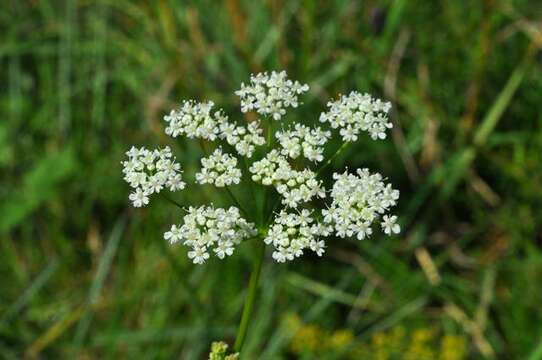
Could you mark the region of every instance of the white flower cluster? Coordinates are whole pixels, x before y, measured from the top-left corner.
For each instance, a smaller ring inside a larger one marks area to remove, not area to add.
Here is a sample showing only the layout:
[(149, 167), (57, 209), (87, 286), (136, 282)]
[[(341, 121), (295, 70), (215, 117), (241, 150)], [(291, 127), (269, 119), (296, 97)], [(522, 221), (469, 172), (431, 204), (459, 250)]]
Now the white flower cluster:
[(259, 121), (254, 121), (249, 123), (246, 128), (242, 126), (237, 126), (228, 122), (227, 120), (220, 123), (220, 138), (226, 140), (230, 145), (234, 146), (239, 155), (251, 158), (255, 150), (255, 146), (260, 146), (265, 144), (265, 139), (262, 135), (263, 131), (260, 127)]
[(212, 250), (218, 258), (222, 259), (226, 256), (232, 255), (235, 246), (244, 240), (255, 235), (256, 231), (253, 224), (248, 222), (240, 216), (239, 208), (231, 207), (227, 209), (215, 208), (211, 206), (192, 207), (188, 208), (187, 213), (183, 219), (183, 225), (179, 226), (173, 225), (170, 230), (164, 234), (164, 239), (172, 243), (183, 242), (181, 243), (192, 248), (187, 255), (195, 264), (203, 264), (209, 257), (209, 250)]
[(332, 203), (328, 210), (322, 210), (325, 223), (333, 226), (337, 235), (341, 238), (355, 236), (361, 240), (372, 235), (371, 225), (382, 215), (384, 216), (381, 225), (385, 233), (389, 235), (400, 232), (400, 228), (396, 221), (397, 217), (384, 215), (392, 207), (396, 205), (399, 195), (399, 191), (392, 188), (390, 184), (385, 184), (381, 175), (377, 173), (371, 174), (368, 169), (357, 169), (357, 175), (347, 173), (339, 174), (334, 172), (333, 177), (335, 181), (331, 193)]
[(294, 159), (303, 154), (304, 157), (311, 161), (319, 162), (323, 160), (323, 147), (331, 136), (330, 131), (323, 131), (321, 128), (317, 127), (313, 129), (301, 124), (296, 124), (294, 130), (281, 131), (277, 131), (275, 135), (282, 148), (281, 153), (282, 154)]
[(163, 116), (168, 125), (165, 130), (166, 134), (175, 138), (180, 135), (185, 135), (189, 138), (199, 138), (214, 141), (219, 134), (219, 121), (225, 117), (219, 110), (212, 114), (212, 110), (215, 104), (211, 101), (201, 103), (191, 100), (184, 100), (178, 110), (172, 110), (169, 115)]
[(149, 196), (154, 193), (159, 193), (165, 186), (171, 191), (181, 190), (186, 186), (182, 180), (180, 164), (176, 163), (169, 147), (159, 150), (148, 150), (144, 148), (139, 148), (132, 147), (126, 154), (129, 160), (121, 162), (123, 166), (124, 180), (135, 190), (128, 196), (132, 202), (134, 207), (141, 207), (149, 204)]
[(265, 140), (261, 135), (263, 131), (260, 127), (258, 121), (250, 122), (247, 127), (236, 125), (228, 122), (228, 117), (220, 110), (212, 112), (214, 105), (212, 101), (201, 103), (191, 100), (187, 100), (183, 102), (178, 110), (172, 110), (169, 115), (163, 116), (168, 125), (165, 130), (166, 134), (175, 138), (180, 135), (185, 135), (189, 138), (199, 138), (212, 141), (216, 140), (217, 138), (224, 139), (231, 145), (235, 147), (236, 151), (242, 156), (251, 157), (256, 147), (264, 144)]
[[(329, 236), (366, 238), (372, 235), (374, 223), (379, 223), (384, 233), (390, 235), (401, 232), (397, 217), (388, 213), (396, 204), (400, 194), (377, 173), (372, 174), (366, 169), (357, 170), (355, 174), (335, 172), (330, 204), (323, 211), (316, 208), (317, 202), (312, 200), (326, 198), (326, 190), (314, 171), (293, 160), (301, 157), (318, 164), (324, 160), (324, 147), (332, 136), (329, 128), (337, 129), (345, 142), (354, 142), (364, 130), (375, 140), (386, 138), (386, 131), (393, 126), (388, 119), (391, 104), (355, 91), (327, 104), (327, 111), (322, 113), (319, 119), (327, 128), (311, 127), (296, 122), (273, 133), (273, 121), (282, 119), (288, 108), (296, 108), (299, 104), (298, 97), (309, 90), (308, 85), (289, 79), (285, 71), (251, 75), (249, 82), (234, 93), (240, 98), (242, 113), (253, 111), (263, 117), (241, 125), (230, 121), (224, 112), (211, 101), (201, 103), (193, 100), (183, 101), (179, 108), (165, 116), (166, 134), (174, 138), (180, 136), (221, 142), (211, 155), (201, 159), (201, 170), (195, 174), (196, 183), (224, 187), (241, 182), (242, 173), (238, 164), (238, 156), (257, 159), (246, 164), (252, 180), (265, 186), (273, 186), (280, 196), (280, 210), (273, 214), (250, 214), (253, 208), (267, 210), (267, 206), (255, 206), (246, 210), (233, 193), (228, 193), (248, 217), (248, 221), (240, 216), (240, 211), (236, 206), (225, 209), (208, 206), (189, 207), (181, 225), (174, 225), (163, 236), (172, 243), (179, 242), (191, 248), (187, 256), (195, 263), (204, 263), (213, 251), (219, 259), (231, 255), (236, 244), (257, 234), (254, 224), (248, 222), (257, 217), (271, 220), (270, 224), (261, 223), (265, 243), (274, 246), (273, 257), (278, 262), (293, 260), (309, 250), (321, 256), (325, 250), (324, 237)], [(129, 196), (134, 206), (141, 207), (149, 203), (149, 196), (165, 188), (174, 191), (184, 188), (181, 169), (168, 147), (158, 150), (137, 149), (133, 147), (127, 152), (128, 160), (122, 162), (124, 178), (134, 190)], [(264, 156), (256, 149), (267, 144)], [(227, 152), (220, 145), (235, 149)]]
[(201, 159), (202, 168), (200, 172), (196, 173), (196, 181), (200, 184), (213, 184), (218, 187), (228, 186), (232, 184), (239, 184), (241, 177), (241, 170), (237, 166), (237, 159), (229, 154), (227, 153), (223, 153), (219, 147), (209, 157)]
[(278, 72), (272, 71), (270, 74), (266, 72), (257, 74), (251, 76), (249, 85), (241, 84), (241, 89), (234, 93), (240, 97), (241, 103), (241, 111), (245, 113), (253, 110), (264, 116), (271, 115), (274, 120), (280, 120), (285, 113), (287, 107), (292, 107), (296, 108), (298, 105), (298, 95), (308, 91), (310, 87), (306, 84), (302, 84), (297, 81), (289, 80), (285, 71)]
[(309, 202), (313, 197), (317, 196), (321, 198), (325, 198), (325, 190), (322, 186), (322, 182), (316, 179), (316, 175), (313, 171), (306, 169), (299, 171), (293, 169), (287, 159), (274, 148), (262, 159), (253, 163), (249, 170), (253, 173), (252, 180), (261, 183), (266, 186), (273, 185), (279, 194), (282, 195), (282, 203), (288, 207), (295, 208), (303, 202)]
[(392, 128), (392, 124), (388, 119), (387, 114), (391, 108), (391, 104), (374, 98), (368, 94), (364, 94), (354, 91), (347, 96), (342, 95), (339, 100), (327, 104), (329, 111), (320, 115), (320, 122), (329, 122), (332, 128), (336, 129), (340, 127), (340, 134), (345, 142), (357, 141), (360, 131), (367, 131), (373, 140), (386, 138), (386, 130)]
[(304, 209), (298, 213), (289, 213), (282, 211), (275, 217), (274, 222), (271, 226), (264, 241), (268, 245), (272, 244), (275, 249), (272, 255), (273, 259), (278, 262), (284, 262), (303, 255), (303, 250), (310, 249), (320, 257), (325, 251), (325, 242), (318, 237), (324, 237), (330, 235), (331, 227), (317, 223), (312, 216), (312, 210)]

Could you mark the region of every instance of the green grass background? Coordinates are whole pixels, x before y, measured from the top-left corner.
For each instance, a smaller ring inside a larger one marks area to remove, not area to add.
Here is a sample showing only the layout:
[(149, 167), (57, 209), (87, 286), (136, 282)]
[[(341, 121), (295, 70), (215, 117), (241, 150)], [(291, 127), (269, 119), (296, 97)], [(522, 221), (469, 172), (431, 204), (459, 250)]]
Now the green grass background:
[[(5, 0), (0, 6), (0, 358), (163, 359), (203, 359), (212, 340), (233, 342), (251, 266), (253, 249), (247, 244), (226, 261), (212, 260), (202, 267), (190, 264), (183, 247), (169, 247), (160, 236), (182, 214), (168, 203), (155, 201), (146, 209), (132, 209), (128, 203), (128, 186), (122, 181), (120, 162), (129, 146), (170, 144), (189, 175), (196, 171), (201, 153), (196, 142), (173, 141), (164, 134), (162, 116), (183, 98), (209, 99), (241, 118), (233, 91), (253, 72), (278, 69), (312, 86), (303, 106), (288, 116), (314, 123), (328, 99), (355, 89), (369, 92), (393, 102), (395, 130), (386, 141), (373, 142), (366, 135), (333, 163), (332, 169), (367, 167), (382, 173), (402, 192), (398, 212), (404, 232), (394, 239), (378, 235), (364, 241), (330, 239), (327, 255), (321, 259), (309, 256), (283, 266), (266, 260), (254, 317), (246, 343), (245, 359), (316, 358), (348, 358), (348, 348), (318, 355), (291, 353), (290, 333), (281, 320), (287, 314), (297, 314), (306, 322), (329, 330), (348, 329), (361, 342), (398, 325), (409, 331), (430, 327), (440, 335), (455, 334), (466, 338), (469, 358), (542, 359), (542, 55), (541, 2), (533, 0), (419, 1), (293, 1), (172, 1), (61, 1)], [(179, 193), (176, 199), (185, 204), (202, 204), (219, 195), (208, 189)]]

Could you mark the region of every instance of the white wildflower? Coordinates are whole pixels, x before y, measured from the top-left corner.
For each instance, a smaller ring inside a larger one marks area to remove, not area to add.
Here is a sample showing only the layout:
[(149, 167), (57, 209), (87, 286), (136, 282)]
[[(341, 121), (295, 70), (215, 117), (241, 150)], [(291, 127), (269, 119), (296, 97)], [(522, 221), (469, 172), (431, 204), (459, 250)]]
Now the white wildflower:
[(381, 223), (382, 228), (385, 234), (389, 235), (393, 234), (391, 233), (398, 234), (400, 231), (400, 225), (396, 224), (397, 218), (397, 216), (391, 216), (385, 215), (383, 216), (383, 220)]
[(321, 257), (325, 251), (325, 242), (322, 240), (318, 241), (316, 240), (312, 240), (309, 245), (312, 251), (316, 253), (319, 257)]
[(294, 159), (302, 154), (306, 158), (311, 161), (319, 162), (323, 160), (323, 147), (331, 136), (330, 131), (323, 131), (321, 128), (317, 127), (313, 129), (301, 124), (296, 124), (293, 130), (281, 131), (277, 131), (275, 135), (281, 146), (282, 147), (281, 154)]
[(255, 75), (251, 75), (250, 84), (246, 85), (242, 82), (241, 89), (234, 93), (241, 98), (241, 110), (244, 114), (249, 111), (255, 111), (260, 114), (266, 116), (271, 115), (274, 120), (279, 120), (285, 115), (287, 106), (295, 108), (299, 105), (297, 96), (309, 90), (309, 85), (288, 79), (285, 71), (279, 72), (272, 71), (271, 73), (264, 72)]
[(179, 241), (182, 237), (180, 228), (176, 225), (172, 225), (170, 231), (164, 233), (164, 239), (173, 244)]
[(227, 143), (235, 147), (236, 151), (242, 156), (246, 156), (247, 158), (251, 158), (254, 152), (256, 147), (265, 144), (265, 139), (262, 135), (263, 131), (260, 126), (259, 121), (250, 122), (247, 127), (239, 126), (229, 123), (226, 118), (222, 118), (219, 127), (221, 139), (225, 139)]
[[(239, 96), (242, 113), (255, 112), (260, 118), (241, 124), (230, 121), (227, 115), (212, 102), (183, 101), (179, 107), (164, 117), (166, 134), (174, 138), (181, 136), (219, 143), (213, 153), (201, 159), (201, 169), (194, 175), (197, 184), (211, 184), (219, 188), (241, 183), (242, 174), (239, 164), (239, 157), (251, 158), (262, 153), (257, 148), (266, 145), (266, 155), (246, 164), (251, 181), (275, 188), (279, 198), (272, 213), (250, 214), (254, 208), (269, 210), (270, 206), (250, 206), (246, 212), (252, 218), (273, 219), (268, 228), (261, 229), (264, 243), (273, 247), (272, 258), (278, 262), (291, 261), (310, 251), (321, 257), (326, 250), (325, 237), (332, 235), (339, 237), (354, 237), (361, 240), (371, 237), (377, 223), (386, 235), (398, 234), (401, 229), (396, 216), (389, 213), (397, 203), (400, 194), (377, 173), (372, 174), (366, 169), (359, 169), (354, 175), (347, 172), (333, 174), (334, 183), (331, 192), (331, 203), (323, 210), (318, 210), (319, 199), (325, 199), (327, 194), (318, 172), (302, 166), (303, 161), (294, 161), (300, 158), (316, 163), (324, 161), (324, 148), (333, 133), (327, 129), (294, 122), (273, 133), (272, 122), (282, 120), (288, 109), (299, 107), (299, 96), (308, 91), (310, 86), (288, 78), (286, 72), (273, 71), (250, 75), (250, 81), (234, 93)], [(211, 206), (189, 207), (180, 224), (174, 224), (162, 237), (171, 244), (179, 243), (189, 248), (188, 257), (196, 264), (204, 264), (212, 254), (221, 259), (232, 255), (237, 245), (243, 241), (258, 234), (254, 224), (241, 217), (239, 207), (215, 208)], [(126, 153), (128, 160), (122, 162), (124, 178), (132, 189), (129, 199), (136, 208), (148, 205), (152, 195), (166, 190), (177, 191), (185, 188), (181, 168), (169, 148), (154, 150), (133, 147)], [(337, 131), (344, 142), (355, 142), (364, 130), (374, 139), (384, 139), (392, 125), (388, 118), (391, 104), (353, 90), (349, 95), (327, 103), (327, 112), (320, 114), (320, 122)], [(232, 200), (241, 207), (239, 200)]]
[(177, 110), (172, 110), (169, 115), (163, 116), (168, 125), (165, 130), (166, 134), (175, 138), (180, 135), (185, 135), (189, 138), (200, 138), (213, 141), (219, 136), (219, 122), (225, 117), (220, 110), (212, 112), (214, 105), (212, 101), (201, 103), (191, 100), (185, 100)]
[(265, 140), (262, 136), (263, 131), (260, 127), (258, 121), (250, 122), (247, 127), (242, 126), (238, 126), (229, 122), (227, 117), (221, 109), (213, 111), (214, 103), (211, 101), (200, 103), (193, 100), (185, 100), (178, 109), (171, 111), (169, 115), (163, 116), (168, 125), (165, 130), (166, 134), (175, 138), (180, 135), (184, 135), (190, 138), (199, 138), (207, 140), (214, 141), (219, 138), (224, 139), (231, 145), (235, 147), (236, 151), (242, 156), (251, 157), (256, 147), (264, 144)]
[(123, 167), (124, 179), (135, 191), (128, 196), (135, 207), (141, 207), (149, 204), (149, 196), (154, 193), (159, 193), (165, 187), (172, 191), (184, 189), (185, 184), (182, 180), (180, 164), (176, 163), (169, 147), (158, 150), (148, 150), (143, 147), (139, 149), (133, 147), (126, 153), (128, 160), (122, 162)]
[(249, 170), (253, 173), (252, 180), (261, 183), (266, 186), (273, 185), (278, 193), (282, 195), (282, 203), (288, 207), (295, 208), (302, 203), (311, 201), (315, 197), (325, 198), (325, 193), (321, 181), (316, 180), (316, 173), (308, 169), (298, 171), (293, 169), (286, 158), (275, 149), (266, 155), (266, 157), (253, 163)]
[(209, 257), (209, 255), (205, 246), (201, 246), (195, 245), (192, 250), (188, 252), (188, 257), (193, 260), (194, 265), (195, 264), (203, 264)]
[(196, 174), (196, 181), (200, 184), (213, 184), (218, 187), (228, 186), (234, 184), (239, 184), (241, 177), (241, 171), (237, 166), (237, 159), (229, 154), (223, 152), (219, 147), (209, 157), (201, 159), (202, 168), (201, 171)]
[(129, 195), (129, 200), (133, 201), (133, 206), (136, 207), (141, 207), (147, 205), (149, 202), (148, 194), (141, 189), (142, 188), (137, 188), (135, 192), (134, 192)]
[(341, 95), (338, 101), (330, 101), (327, 105), (330, 110), (320, 115), (320, 121), (330, 123), (331, 127), (335, 129), (339, 128), (343, 140), (349, 142), (357, 140), (360, 131), (367, 131), (373, 140), (382, 139), (386, 139), (386, 130), (392, 128), (392, 124), (388, 119), (388, 113), (391, 108), (391, 104), (372, 97), (370, 94), (364, 94), (354, 91), (347, 96)]
[(222, 259), (226, 256), (231, 256), (233, 253), (234, 249), (233, 245), (234, 245), (232, 241), (226, 240), (228, 241), (219, 241), (217, 245), (214, 250), (215, 253), (218, 258)]
[(357, 175), (346, 173), (341, 174), (335, 173), (333, 177), (335, 181), (331, 193), (332, 203), (329, 209), (322, 211), (325, 223), (333, 226), (338, 237), (350, 237), (355, 235), (360, 240), (370, 236), (372, 232), (371, 226), (374, 221), (384, 214), (382, 228), (386, 234), (397, 233), (401, 230), (395, 223), (396, 217), (384, 215), (391, 207), (395, 206), (400, 191), (392, 189), (390, 185), (385, 184), (381, 175), (377, 173), (371, 174), (368, 169), (357, 169)]
[(213, 249), (217, 257), (222, 258), (232, 255), (235, 246), (244, 240), (257, 234), (253, 224), (248, 222), (240, 216), (239, 209), (235, 207), (231, 207), (227, 209), (215, 208), (212, 206), (203, 206), (199, 207), (190, 207), (183, 219), (183, 224), (179, 226), (173, 225), (170, 231), (164, 233), (164, 238), (173, 243), (178, 241), (192, 249), (188, 254), (189, 258), (196, 264), (204, 263), (209, 257), (208, 249)]
[(330, 235), (330, 227), (317, 223), (313, 216), (313, 211), (304, 208), (300, 213), (290, 213), (283, 211), (276, 215), (264, 240), (265, 244), (272, 245), (275, 249), (272, 255), (273, 259), (278, 262), (283, 262), (292, 260), (303, 255), (304, 250), (308, 249), (314, 252), (320, 257), (325, 250), (325, 242), (318, 238)]

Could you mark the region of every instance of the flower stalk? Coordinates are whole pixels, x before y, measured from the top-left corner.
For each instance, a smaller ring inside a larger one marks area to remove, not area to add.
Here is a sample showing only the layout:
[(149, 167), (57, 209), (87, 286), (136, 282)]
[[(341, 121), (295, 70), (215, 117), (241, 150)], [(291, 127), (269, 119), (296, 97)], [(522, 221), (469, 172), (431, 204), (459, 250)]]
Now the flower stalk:
[(350, 143), (348, 142), (344, 142), (330, 158), (318, 169), (316, 173), (319, 174), (326, 168), (327, 168), (336, 157), (339, 156)]
[(251, 318), (258, 287), (259, 280), (265, 254), (265, 245), (263, 241), (259, 241), (257, 244), (258, 247), (253, 269), (250, 276), (246, 299), (243, 307), (241, 319), (234, 347), (235, 352), (240, 352), (244, 343)]

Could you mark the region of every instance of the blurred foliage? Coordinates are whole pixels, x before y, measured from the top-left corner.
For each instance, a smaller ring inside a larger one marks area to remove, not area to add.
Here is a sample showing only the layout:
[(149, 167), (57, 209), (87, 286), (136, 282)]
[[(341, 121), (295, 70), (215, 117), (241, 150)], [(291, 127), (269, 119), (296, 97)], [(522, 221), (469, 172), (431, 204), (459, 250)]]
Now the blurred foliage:
[(302, 359), (326, 358), (335, 359), (376, 359), (380, 360), (395, 359), (426, 359), (457, 360), (466, 359), (466, 337), (462, 335), (445, 334), (440, 336), (434, 328), (423, 327), (411, 329), (411, 333), (407, 334), (403, 326), (397, 325), (386, 331), (374, 333), (368, 341), (357, 341), (351, 329), (339, 329), (332, 332), (315, 325), (305, 325), (297, 315), (291, 314), (284, 318), (286, 328), (293, 334), (290, 344), (291, 353)]
[[(350, 342), (392, 351), (386, 344), (396, 329), (404, 329), (407, 348), (428, 337), (443, 359), (459, 358), (460, 349), (470, 358), (511, 358), (542, 359), (542, 295), (539, 284), (542, 274), (542, 129), (541, 2), (530, 0), (434, 1), (422, 3), (404, 0), (262, 1), (239, 0), (203, 1), (57, 1), (7, 0), (0, 7), (0, 326), (0, 358), (205, 358), (213, 340), (233, 341), (250, 269), (252, 249), (247, 245), (230, 259), (193, 267), (182, 248), (167, 246), (160, 234), (181, 215), (171, 204), (157, 202), (142, 211), (130, 208), (119, 165), (129, 145), (171, 144), (190, 178), (196, 170), (201, 152), (195, 142), (174, 141), (164, 135), (161, 117), (182, 98), (211, 99), (228, 112), (240, 116), (233, 90), (253, 72), (285, 68), (291, 77), (312, 85), (302, 107), (288, 115), (315, 122), (328, 99), (356, 88), (393, 101), (395, 133), (384, 143), (364, 139), (335, 160), (334, 168), (367, 166), (382, 173), (402, 192), (399, 210), (404, 236), (390, 240), (376, 236), (366, 241), (329, 241), (329, 253), (322, 260), (308, 256), (287, 266), (266, 263), (254, 321), (250, 328), (243, 357), (247, 359), (301, 358), (304, 354), (293, 351), (292, 334), (281, 327), (281, 314), (291, 312), (331, 336), (325, 341)], [(200, 204), (210, 200), (208, 190), (184, 192), (175, 200), (188, 204)], [(346, 344), (326, 353), (326, 358), (349, 358)], [(424, 329), (438, 329), (439, 336), (423, 333)]]

